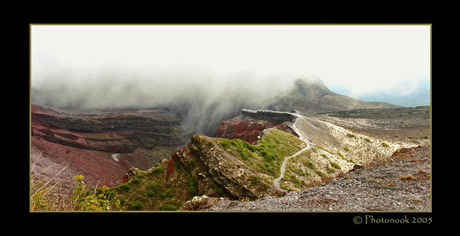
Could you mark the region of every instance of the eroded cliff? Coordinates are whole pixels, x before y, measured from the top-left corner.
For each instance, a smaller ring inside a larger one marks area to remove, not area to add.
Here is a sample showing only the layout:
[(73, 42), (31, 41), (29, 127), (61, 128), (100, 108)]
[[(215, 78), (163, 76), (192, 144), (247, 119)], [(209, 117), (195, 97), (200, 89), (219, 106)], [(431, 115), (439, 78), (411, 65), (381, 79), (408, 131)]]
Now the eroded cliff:
[[(139, 110), (106, 112), (72, 111), (62, 110), (31, 104), (31, 147), (33, 152), (41, 154), (42, 159), (46, 158), (55, 163), (62, 163), (77, 172), (96, 182), (110, 186), (118, 182), (130, 167), (134, 167), (145, 170), (164, 159), (169, 157), (174, 150), (185, 143), (182, 137), (182, 126), (180, 120), (172, 114), (162, 110)], [(40, 165), (36, 165), (39, 173)]]

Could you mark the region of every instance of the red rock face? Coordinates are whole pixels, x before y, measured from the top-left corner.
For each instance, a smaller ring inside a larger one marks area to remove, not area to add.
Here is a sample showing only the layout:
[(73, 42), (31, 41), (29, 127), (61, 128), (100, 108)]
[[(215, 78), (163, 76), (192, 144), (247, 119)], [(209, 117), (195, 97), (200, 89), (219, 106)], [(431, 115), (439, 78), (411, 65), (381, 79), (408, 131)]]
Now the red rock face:
[(130, 167), (135, 167), (145, 171), (154, 165), (156, 161), (145, 155), (148, 150), (158, 146), (166, 146), (172, 149), (182, 144), (177, 130), (180, 124), (178, 119), (162, 111), (113, 113), (89, 114), (83, 114), (61, 111), (41, 106), (31, 105), (31, 147), (33, 151), (44, 153), (43, 158), (49, 158), (54, 163), (61, 163), (68, 166), (74, 173), (78, 173), (98, 184), (110, 186), (121, 180)]
[(188, 164), (193, 157), (195, 156), (193, 152), (186, 146), (176, 150), (172, 155), (171, 154), (172, 158), (171, 160), (176, 162), (180, 164), (182, 167), (186, 169), (188, 166)]
[(281, 130), (288, 132), (293, 133), (292, 131), (284, 122), (280, 124), (274, 121), (266, 120), (261, 120), (249, 119), (241, 120), (239, 116), (222, 122), (221, 122), (216, 132), (216, 137), (226, 138), (231, 139), (235, 139), (235, 138), (243, 140), (251, 144), (255, 144), (259, 140), (262, 135), (263, 130), (270, 128), (276, 127)]

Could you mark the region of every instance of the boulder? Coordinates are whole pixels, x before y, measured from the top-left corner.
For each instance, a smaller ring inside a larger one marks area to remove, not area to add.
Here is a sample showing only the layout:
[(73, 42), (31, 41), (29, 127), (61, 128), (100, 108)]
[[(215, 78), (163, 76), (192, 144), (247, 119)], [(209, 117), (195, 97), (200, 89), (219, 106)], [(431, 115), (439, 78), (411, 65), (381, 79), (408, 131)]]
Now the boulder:
[(190, 200), (184, 203), (182, 207), (181, 208), (182, 211), (197, 211), (204, 210), (211, 207), (216, 203), (221, 200), (221, 198), (217, 198), (209, 197), (205, 195), (201, 196), (196, 196)]

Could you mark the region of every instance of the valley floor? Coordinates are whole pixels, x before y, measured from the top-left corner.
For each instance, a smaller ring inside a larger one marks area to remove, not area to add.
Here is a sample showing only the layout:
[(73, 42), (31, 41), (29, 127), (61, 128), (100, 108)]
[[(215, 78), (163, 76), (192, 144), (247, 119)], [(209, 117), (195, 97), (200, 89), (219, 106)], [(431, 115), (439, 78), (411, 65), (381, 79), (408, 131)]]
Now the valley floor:
[(322, 184), (304, 190), (291, 192), (281, 197), (267, 196), (255, 201), (232, 201), (225, 199), (219, 201), (207, 210), (212, 211), (333, 211), (431, 211), (430, 164), (430, 148), (426, 146), (403, 149), (395, 153), (390, 159), (383, 162), (361, 167)]

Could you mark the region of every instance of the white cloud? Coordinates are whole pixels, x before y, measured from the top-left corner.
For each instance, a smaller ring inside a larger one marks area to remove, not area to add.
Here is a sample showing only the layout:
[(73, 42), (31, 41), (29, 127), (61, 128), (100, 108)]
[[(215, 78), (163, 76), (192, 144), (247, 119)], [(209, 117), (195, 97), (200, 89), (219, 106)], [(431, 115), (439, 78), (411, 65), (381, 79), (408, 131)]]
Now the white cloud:
[(430, 25), (291, 25), (231, 25), (196, 25), (192, 26), (176, 25), (111, 25), (107, 26), (81, 25), (32, 25), (32, 81), (39, 80), (43, 74), (65, 68), (69, 70), (98, 70), (99, 66), (109, 65), (147, 70), (158, 68), (184, 67), (191, 68), (195, 67), (221, 74), (245, 71), (264, 76), (269, 76), (280, 73), (295, 76), (318, 76), (328, 85), (341, 87), (357, 96), (379, 90), (391, 89), (401, 84), (406, 84), (406, 90), (400, 90), (401, 93), (412, 91), (411, 85), (421, 78), (426, 78), (430, 73)]

